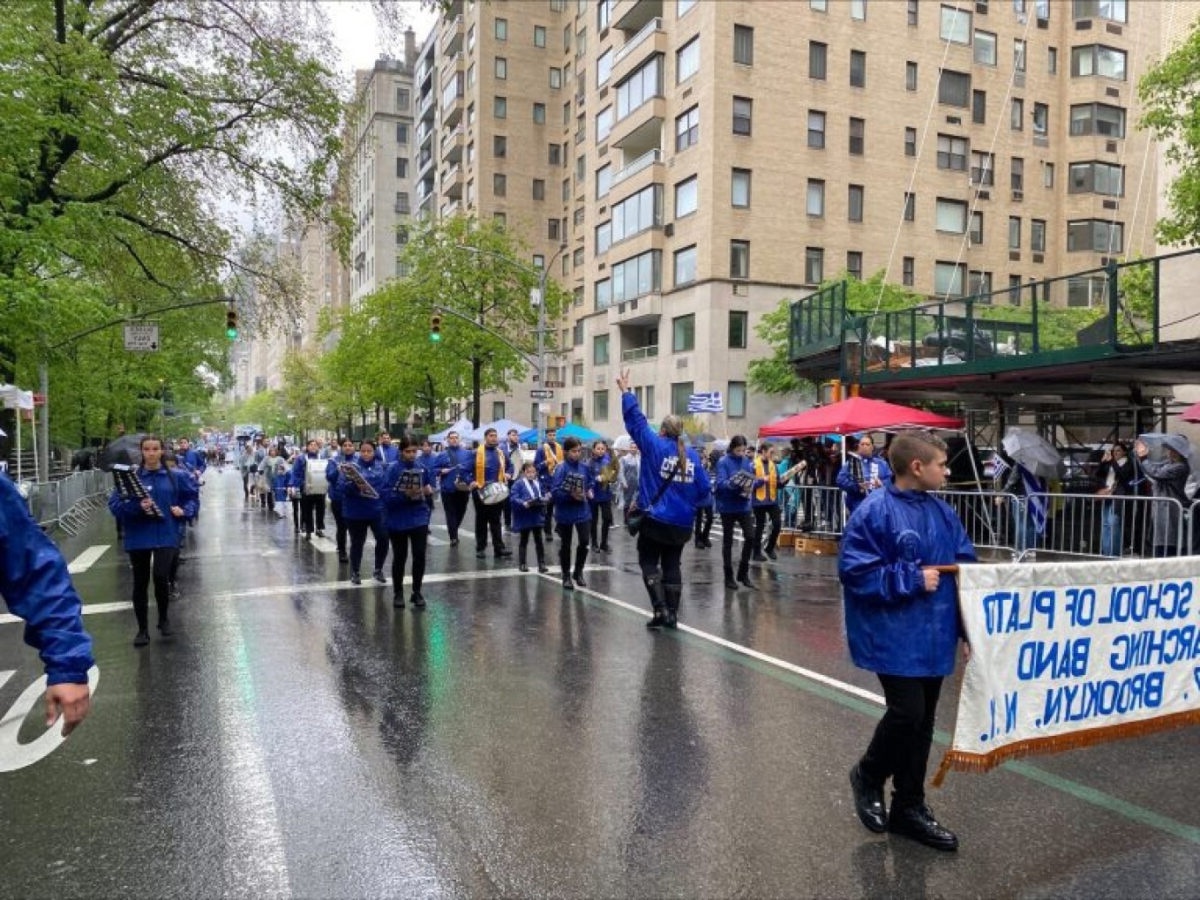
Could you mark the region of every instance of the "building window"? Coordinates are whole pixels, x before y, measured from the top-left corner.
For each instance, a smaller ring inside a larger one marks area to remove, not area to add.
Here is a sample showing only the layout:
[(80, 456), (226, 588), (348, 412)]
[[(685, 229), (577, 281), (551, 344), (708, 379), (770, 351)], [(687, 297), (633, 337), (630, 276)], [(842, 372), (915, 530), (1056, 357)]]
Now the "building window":
[(910, 287), (914, 285), (915, 281), (915, 258), (905, 256), (902, 260), (902, 284)]
[(754, 53), (754, 28), (747, 26), (734, 24), (733, 61), (737, 64), (752, 66)]
[(700, 50), (699, 37), (696, 37), (676, 52), (676, 67), (677, 83), (682, 83), (696, 74), (699, 68), (700, 56)]
[(506, 403), (502, 401), (493, 401), (492, 408), (493, 421), (496, 421), (505, 418)]
[(984, 223), (983, 212), (979, 211), (975, 211), (970, 213), (969, 241), (972, 246), (979, 246), (983, 244), (984, 236)]
[(727, 385), (727, 417), (732, 418), (745, 418), (747, 402), (747, 387), (745, 382), (731, 381)]
[(656, 55), (646, 62), (617, 86), (617, 120), (621, 120), (653, 98), (663, 96), (663, 64), (661, 55)]
[(966, 229), (968, 208), (966, 202), (942, 198), (938, 198), (936, 202), (936, 231), (959, 234), (965, 233)]
[(506, 97), (499, 96), (495, 96), (493, 110), (495, 119), (505, 119), (507, 115), (507, 102)]
[(824, 149), (825, 142), (826, 115), (823, 111), (809, 110), (808, 114), (807, 147), (815, 149)]
[(850, 278), (858, 281), (862, 281), (863, 256), (860, 251), (847, 251), (847, 272)]
[(599, 390), (593, 392), (593, 420), (598, 421), (606, 421), (609, 417), (609, 394), (608, 390)]
[(975, 124), (986, 124), (986, 92), (981, 90), (974, 90), (972, 93), (972, 122)]
[(918, 0), (907, 0), (907, 25), (910, 27), (917, 27), (919, 24), (919, 17)]
[(1026, 42), (1021, 39), (1014, 39), (1014, 48), (1013, 52), (1014, 64), (1014, 70), (1023, 74), (1026, 70)]
[(818, 285), (823, 282), (824, 248), (807, 247), (805, 261), (805, 284)]
[(732, 172), (731, 185), (731, 205), (736, 208), (750, 208), (752, 170), (734, 168)]
[(861, 185), (850, 184), (848, 190), (848, 220), (852, 222), (863, 222), (864, 195), (864, 187)]
[(749, 98), (734, 96), (733, 101), (733, 118), (732, 129), (734, 134), (750, 136), (752, 131), (752, 111), (753, 101)]
[(938, 135), (938, 141), (937, 164), (939, 169), (947, 169), (961, 171), (967, 171), (967, 157), (969, 145), (967, 139), (946, 135)]
[(408, 134), (409, 132), (407, 123), (397, 123), (396, 139), (398, 144), (408, 144)]
[(906, 191), (904, 197), (903, 220), (909, 222), (915, 221), (915, 194)]
[(1009, 275), (1008, 284), (1008, 295), (1010, 305), (1019, 306), (1021, 299), (1021, 294), (1022, 280), (1019, 274)]
[(863, 155), (865, 147), (865, 119), (851, 117), (849, 121), (849, 143), (848, 150), (851, 155)]
[(506, 156), (507, 140), (505, 136), (499, 135), (494, 135), (493, 140), (493, 144), (494, 156), (502, 158)]
[(687, 415), (687, 409), (691, 396), (694, 392), (694, 382), (679, 382), (671, 384), (671, 408), (672, 414), (682, 416)]
[(827, 44), (809, 40), (809, 77), (813, 79), (825, 80), (827, 76)]
[(969, 273), (969, 295), (978, 298), (982, 302), (990, 304), (991, 300), (990, 296), (992, 292), (992, 273), (987, 271), (971, 270)]
[(1067, 242), (1067, 252), (1088, 251), (1113, 255), (1123, 252), (1123, 223), (1092, 219), (1068, 221)]
[(850, 19), (856, 21), (865, 21), (867, 14), (867, 0), (850, 0)]
[(678, 287), (694, 282), (697, 276), (697, 247), (693, 245), (674, 252), (674, 269), (673, 273), (674, 285)]
[[(532, 119), (535, 124), (543, 125), (546, 121), (546, 107), (544, 103), (535, 102), (532, 107)], [(562, 163), (554, 163), (558, 164)]]
[(676, 219), (696, 213), (698, 206), (698, 177), (694, 176), (676, 184), (675, 189), (675, 215)]
[(695, 318), (693, 314), (677, 317), (672, 320), (672, 352), (685, 352), (694, 350), (695, 344)]
[(609, 362), (609, 334), (601, 334), (593, 337), (593, 361), (595, 365), (607, 365)]
[(994, 186), (994, 154), (980, 151), (971, 151), (972, 165), (970, 175), (971, 182), (977, 186)]
[(405, 112), (409, 110), (411, 100), (410, 97), (410, 91), (406, 88), (396, 88), (396, 108), (398, 112)]
[(544, 201), (545, 197), (545, 181), (542, 179), (533, 179), (532, 184), (532, 198), (537, 201)]
[(905, 127), (904, 153), (906, 157), (916, 157), (917, 143), (917, 129), (913, 127)]
[(598, 255), (605, 253), (611, 245), (611, 221), (606, 221), (596, 226), (594, 233), (595, 247), (595, 253)]
[(935, 292), (940, 295), (947, 296), (962, 296), (965, 271), (965, 265), (949, 262), (937, 261), (935, 265)]
[(1089, 103), (1070, 106), (1070, 132), (1071, 136), (1098, 135), (1114, 138), (1125, 138), (1125, 109), (1100, 103)]
[(1076, 77), (1098, 76), (1122, 81), (1126, 80), (1126, 53), (1118, 49), (1101, 45), (1088, 45), (1071, 48), (1071, 76)]
[(851, 50), (850, 55), (850, 65), (849, 84), (853, 87), (866, 87), (866, 76), (867, 54), (863, 51), (855, 50)]
[(613, 122), (614, 112), (612, 106), (610, 105), (599, 112), (596, 117), (595, 124), (596, 133), (595, 138), (597, 143), (602, 142), (606, 139), (611, 132)]
[(396, 176), (399, 178), (407, 178), (408, 172), (408, 162), (407, 158), (401, 157), (397, 157), (396, 162)]
[(596, 171), (596, 198), (599, 199), (607, 195), (611, 189), (612, 177), (612, 171), (611, 164), (606, 164)]
[(599, 0), (596, 5), (597, 13), (597, 27), (598, 31), (602, 31), (609, 26), (611, 18), (612, 7), (616, 0)]
[(677, 0), (676, 9), (677, 18), (681, 17), (691, 10), (696, 4), (697, 0)]
[(940, 29), (939, 34), (943, 41), (962, 44), (970, 44), (971, 38), (972, 15), (969, 11), (961, 10), (951, 6), (941, 5)]
[(548, 164), (554, 167), (558, 167), (562, 165), (562, 161), (561, 146), (556, 142), (548, 143)]
[(1055, 167), (1054, 163), (1047, 162), (1043, 161), (1043, 183), (1045, 188), (1053, 189), (1055, 181)]
[(698, 143), (699, 137), (699, 105), (693, 107), (683, 114), (677, 117), (675, 123), (676, 133), (675, 150), (679, 152)]
[(1102, 276), (1069, 277), (1067, 292), (1067, 307), (1088, 307), (1105, 305), (1107, 301), (1107, 278)]
[(1048, 74), (1053, 75), (1057, 75), (1057, 66), (1058, 52), (1056, 47), (1047, 47), (1047, 64)]
[(493, 192), (495, 196), (500, 197), (506, 196), (506, 175), (501, 173), (495, 173), (493, 176)]
[(970, 74), (943, 69), (940, 73), (938, 92), (938, 103), (964, 108), (969, 106), (971, 94), (971, 81)]
[(545, 26), (535, 25), (534, 27), (533, 40), (534, 46), (540, 48), (545, 48), (547, 32)]
[(1013, 157), (1011, 161), (1010, 183), (1011, 189), (1015, 192), (1019, 192), (1023, 191), (1023, 158)]
[(1031, 219), (1031, 236), (1030, 240), (1031, 250), (1036, 253), (1044, 253), (1046, 248), (1046, 224), (1045, 220), (1035, 219)]
[(809, 217), (823, 217), (825, 210), (825, 181), (817, 179), (807, 179), (806, 212)]
[(1097, 18), (1124, 24), (1127, 20), (1127, 0), (1073, 0), (1072, 15), (1074, 19)]
[(603, 87), (608, 81), (611, 75), (613, 52), (611, 49), (601, 54), (597, 60), (597, 88)]
[(661, 291), (661, 251), (653, 250), (625, 260), (611, 267), (612, 296), (613, 302), (622, 303), (644, 295)]
[(1092, 193), (1116, 197), (1124, 197), (1124, 168), (1118, 165), (1099, 162), (1070, 163), (1068, 192), (1073, 194), (1080, 193)]
[(984, 65), (993, 66), (997, 65), (997, 39), (994, 33), (976, 30), (974, 34), (973, 59), (975, 63)]
[(611, 304), (612, 297), (611, 290), (611, 282), (606, 278), (595, 283), (594, 290), (594, 304), (597, 311), (605, 309)]
[(562, 84), (562, 69), (555, 67), (551, 67), (548, 69), (549, 75), (549, 87), (556, 90), (561, 88)]
[(658, 184), (652, 184), (612, 205), (612, 238), (615, 243), (652, 228), (662, 226), (663, 186)]
[(499, 80), (506, 80), (507, 76), (507, 62), (506, 58), (500, 57), (496, 57), (494, 61), (494, 70), (495, 78)]
[(1035, 103), (1032, 116), (1033, 132), (1036, 135), (1046, 135), (1048, 132), (1048, 126), (1049, 108), (1047, 104), (1039, 103)]
[(502, 18), (496, 18), (494, 22), (494, 33), (496, 41), (507, 41), (508, 25), (507, 20)]
[(736, 279), (748, 279), (750, 275), (750, 242), (745, 240), (730, 240), (730, 277)]
[(572, 367), (572, 385), (576, 387), (581, 387), (584, 383), (584, 365), (581, 363), (575, 363)]
[(1019, 250), (1021, 247), (1021, 237), (1022, 223), (1020, 217), (1014, 217), (1010, 216), (1008, 224), (1008, 246), (1010, 250)]
[(1023, 127), (1024, 106), (1022, 98), (1013, 98), (1011, 103), (1010, 114), (1010, 129), (1016, 131), (1023, 131)]
[(914, 92), (918, 90), (918, 63), (913, 61), (907, 61), (905, 65), (905, 86), (907, 91)]
[(727, 345), (729, 349), (746, 349), (748, 345), (748, 321), (749, 313), (745, 311), (731, 310), (728, 317), (728, 341)]

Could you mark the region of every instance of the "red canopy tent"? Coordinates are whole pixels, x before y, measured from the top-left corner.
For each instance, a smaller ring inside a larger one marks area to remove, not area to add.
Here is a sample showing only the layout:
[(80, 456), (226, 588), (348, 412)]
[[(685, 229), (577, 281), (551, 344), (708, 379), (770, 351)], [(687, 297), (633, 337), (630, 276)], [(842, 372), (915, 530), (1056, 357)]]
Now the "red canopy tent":
[(956, 430), (963, 428), (962, 420), (883, 401), (860, 397), (852, 397), (832, 404), (808, 410), (760, 428), (758, 437), (796, 437), (827, 434), (850, 434), (863, 431), (890, 430), (911, 427)]
[(1184, 421), (1192, 423), (1200, 423), (1200, 403), (1196, 403), (1181, 412), (1181, 417)]

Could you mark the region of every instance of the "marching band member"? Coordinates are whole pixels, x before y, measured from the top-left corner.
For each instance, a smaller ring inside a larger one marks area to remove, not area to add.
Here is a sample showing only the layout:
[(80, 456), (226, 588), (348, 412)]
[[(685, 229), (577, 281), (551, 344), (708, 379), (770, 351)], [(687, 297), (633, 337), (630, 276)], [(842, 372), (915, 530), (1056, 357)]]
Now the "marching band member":
[(434, 493), (434, 476), (432, 468), (420, 461), (416, 442), (406, 434), (399, 441), (399, 460), (387, 467), (382, 490), (386, 512), (386, 527), (393, 553), (392, 573), (394, 593), (393, 606), (401, 610), (405, 605), (402, 583), (410, 545), (412, 552), (411, 600), (414, 607), (422, 608), (426, 605), (421, 590), (424, 575), (431, 509), (427, 501)]
[[(558, 465), (562, 463), (564, 458), (562, 447), (556, 441), (556, 429), (548, 428), (546, 432), (546, 441), (536, 450), (534, 462), (537, 469), (543, 491), (548, 494), (551, 492), (554, 472)], [(547, 541), (553, 542), (553, 507), (548, 507), (546, 512), (545, 537)]]
[(608, 536), (612, 523), (612, 487), (619, 475), (619, 462), (610, 456), (606, 442), (600, 440), (593, 444), (590, 463), (590, 467), (594, 481), (594, 494), (591, 504), (591, 526), (590, 545), (592, 550), (607, 553), (611, 552), (608, 542)]
[(700, 454), (704, 469), (708, 475), (713, 487), (697, 508), (694, 527), (695, 535), (695, 548), (700, 549), (706, 549), (711, 548), (710, 534), (714, 518), (715, 501), (714, 496), (716, 470), (714, 460), (719, 454), (714, 449)]
[(392, 441), (390, 433), (386, 431), (380, 431), (378, 434), (378, 442), (376, 450), (376, 454), (380, 459), (384, 466), (390, 465), (398, 460), (399, 456), (397, 447)]
[[(752, 502), (755, 528), (754, 533), (753, 557), (755, 561), (775, 560), (777, 556), (775, 550), (781, 527), (781, 515), (779, 505), (777, 454), (764, 442), (760, 447), (754, 461), (755, 480), (758, 485), (755, 490)], [(768, 517), (771, 524), (771, 529), (765, 548), (762, 541)]]
[[(558, 519), (557, 531), (561, 541), (559, 552), (563, 586), (567, 590), (573, 589), (574, 585), (586, 586), (583, 571), (588, 552), (588, 542), (592, 517), (591, 502), (594, 497), (594, 476), (590, 465), (582, 461), (582, 445), (579, 439), (572, 436), (564, 441), (565, 460), (554, 469), (552, 495)], [(571, 554), (573, 531), (578, 539), (572, 581)]]
[(497, 431), (493, 428), (487, 428), (484, 440), (460, 472), (472, 492), (475, 514), (476, 559), (485, 559), (489, 530), (492, 538), (494, 558), (510, 557), (513, 553), (504, 546), (502, 538), (502, 512), (500, 503), (485, 503), (481, 493), (494, 483), (507, 487), (508, 476), (505, 458), (499, 444)]
[[(753, 590), (754, 586), (749, 579), (749, 565), (752, 553), (754, 530), (751, 508), (751, 492), (757, 486), (751, 461), (746, 457), (747, 443), (745, 436), (739, 434), (732, 438), (727, 452), (718, 463), (715, 498), (717, 510), (720, 515), (723, 530), (722, 553), (726, 589), (736, 590), (739, 583)], [(741, 528), (743, 541), (736, 582), (732, 563), (732, 548), (735, 524)]]
[(318, 470), (323, 476), (325, 468), (321, 463), (319, 452), (320, 444), (315, 438), (307, 442), (305, 452), (298, 455), (293, 465), (292, 471), (293, 481), (300, 491), (300, 504), (302, 524), (305, 538), (311, 539), (315, 527), (317, 537), (324, 537), (325, 517), (325, 495), (327, 488), (323, 477), (316, 477)]
[(349, 561), (347, 553), (347, 527), (342, 510), (344, 484), (339, 469), (341, 463), (352, 461), (355, 455), (354, 441), (349, 437), (344, 437), (340, 443), (340, 453), (328, 461), (326, 467), (326, 479), (331, 510), (335, 521), (335, 529), (338, 563), (345, 563)]
[(440, 490), (451, 546), (457, 546), (459, 529), (466, 513), (469, 493), (468, 482), (462, 477), (471, 459), (471, 452), (460, 446), (460, 435), (453, 431), (447, 435), (447, 448), (437, 456), (434, 462), (434, 469), (439, 479)]
[(531, 533), (534, 540), (538, 571), (544, 574), (550, 570), (545, 566), (543, 534), (546, 507), (549, 499), (542, 492), (534, 463), (528, 462), (523, 465), (521, 478), (515, 481), (511, 490), (509, 504), (513, 509), (513, 523), (520, 535), (520, 541), (518, 549), (518, 567), (520, 572), (527, 572), (529, 568), (526, 564), (528, 543)]
[(858, 440), (856, 447), (846, 444), (851, 451), (837, 476), (837, 484), (842, 489), (846, 505), (847, 520), (870, 491), (883, 487), (893, 475), (886, 461), (874, 455), (874, 441), (866, 434)]
[[(515, 481), (519, 474), (523, 471), (524, 463), (519, 437), (518, 429), (512, 428), (507, 431), (506, 440), (503, 447), (503, 451), (509, 464), (509, 470), (513, 475)], [(513, 510), (511, 503), (504, 503), (503, 508), (503, 514), (505, 531), (510, 533), (514, 531), (512, 517)]]
[(342, 465), (355, 468), (365, 486), (342, 469), (342, 513), (350, 539), (350, 580), (353, 585), (361, 584), (360, 569), (368, 528), (375, 537), (374, 580), (386, 584), (383, 569), (388, 550), (388, 538), (383, 523), (384, 509), (382, 489), (386, 473), (384, 464), (375, 454), (374, 441), (364, 440), (360, 445), (357, 457)]

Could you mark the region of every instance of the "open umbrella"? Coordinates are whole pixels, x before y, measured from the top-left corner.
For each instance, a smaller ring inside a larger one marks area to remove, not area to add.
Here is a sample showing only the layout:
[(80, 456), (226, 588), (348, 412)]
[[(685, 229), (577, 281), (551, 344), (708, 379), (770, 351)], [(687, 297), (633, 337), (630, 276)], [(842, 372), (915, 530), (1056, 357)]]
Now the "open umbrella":
[(1180, 413), (1180, 416), (1183, 421), (1191, 423), (1200, 423), (1200, 401), (1187, 408)]
[(1190, 468), (1193, 473), (1200, 472), (1200, 454), (1184, 435), (1176, 433), (1165, 434), (1159, 433), (1148, 433), (1139, 435), (1139, 439), (1149, 447), (1152, 453), (1156, 447), (1165, 446), (1173, 449), (1188, 462)]
[(1065, 471), (1065, 464), (1058, 450), (1048, 441), (1036, 433), (1017, 428), (1010, 428), (1001, 442), (1007, 455), (1024, 467), (1035, 476), (1048, 479), (1061, 479)]
[(143, 434), (128, 434), (117, 438), (109, 443), (101, 452), (98, 467), (106, 471), (111, 471), (114, 465), (124, 465), (137, 466), (141, 464), (142, 459), (140, 451), (140, 445)]

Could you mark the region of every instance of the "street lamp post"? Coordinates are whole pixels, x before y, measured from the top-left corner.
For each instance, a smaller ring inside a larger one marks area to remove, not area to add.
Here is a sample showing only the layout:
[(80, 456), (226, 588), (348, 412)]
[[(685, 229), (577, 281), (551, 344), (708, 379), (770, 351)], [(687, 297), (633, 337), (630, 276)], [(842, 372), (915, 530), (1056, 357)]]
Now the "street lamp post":
[[(550, 270), (558, 258), (567, 248), (567, 244), (563, 243), (547, 263), (543, 266), (539, 276), (538, 301), (537, 358), (538, 390), (544, 390), (546, 365), (545, 354), (546, 306), (545, 298), (546, 286)], [(539, 446), (543, 443), (544, 433), (544, 417), (542, 413), (542, 401), (540, 397), (534, 403), (534, 426), (538, 431), (538, 442)]]

